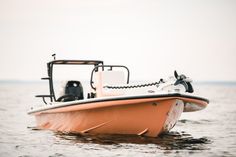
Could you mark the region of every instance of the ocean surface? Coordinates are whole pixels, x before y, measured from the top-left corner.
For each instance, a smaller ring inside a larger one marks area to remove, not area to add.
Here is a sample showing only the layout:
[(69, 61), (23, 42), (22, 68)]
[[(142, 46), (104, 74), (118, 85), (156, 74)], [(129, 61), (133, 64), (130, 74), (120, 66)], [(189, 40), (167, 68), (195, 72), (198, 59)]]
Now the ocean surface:
[(206, 109), (201, 111), (189, 113), (183, 113), (177, 124), (169, 133), (163, 134), (156, 138), (140, 137), (136, 136), (112, 135), (86, 136), (70, 134), (63, 134), (51, 131), (34, 129), (35, 125), (34, 117), (27, 115), (27, 111), (33, 106), (43, 102), (39, 99), (35, 98), (34, 95), (41, 94), (47, 94), (48, 90), (47, 84), (41, 83), (7, 82), (0, 82), (0, 157), (84, 157), (118, 157), (123, 156), (127, 157), (132, 156), (138, 157), (173, 156), (202, 156), (206, 157), (229, 156), (236, 156), (236, 83), (199, 83), (194, 86), (197, 94), (209, 99), (210, 103)]

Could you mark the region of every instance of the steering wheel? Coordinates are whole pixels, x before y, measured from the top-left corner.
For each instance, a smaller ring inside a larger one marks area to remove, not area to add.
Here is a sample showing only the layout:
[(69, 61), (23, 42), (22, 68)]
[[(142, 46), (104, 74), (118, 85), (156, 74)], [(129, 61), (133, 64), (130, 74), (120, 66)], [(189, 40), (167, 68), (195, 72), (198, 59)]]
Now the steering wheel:
[(71, 101), (76, 100), (76, 97), (74, 95), (68, 94), (67, 94), (60, 96), (57, 100), (57, 101), (62, 102)]

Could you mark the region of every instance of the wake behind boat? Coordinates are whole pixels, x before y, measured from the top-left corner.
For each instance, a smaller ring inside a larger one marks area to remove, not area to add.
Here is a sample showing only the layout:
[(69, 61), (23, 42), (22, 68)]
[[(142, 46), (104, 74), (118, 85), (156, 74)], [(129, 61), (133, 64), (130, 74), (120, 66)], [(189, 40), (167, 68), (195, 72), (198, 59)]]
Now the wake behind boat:
[[(107, 134), (132, 134), (156, 137), (162, 132), (166, 132), (173, 128), (183, 112), (189, 112), (201, 110), (205, 108), (209, 102), (207, 99), (189, 94), (194, 92), (190, 79), (184, 75), (178, 75), (175, 70), (174, 76), (165, 80), (161, 79), (156, 82), (135, 84), (129, 81), (130, 74), (129, 70), (126, 66), (118, 65), (104, 65), (103, 61), (95, 60), (54, 60), (47, 63), (48, 73), (48, 77), (41, 79), (49, 81), (49, 95), (38, 95), (35, 97), (41, 97), (44, 103), (41, 107), (33, 108), (27, 113), (36, 117), (37, 128), (42, 129), (47, 129), (55, 131), (74, 133)], [(53, 73), (55, 65), (67, 65), (82, 66), (86, 65), (91, 67), (90, 86), (91, 90), (85, 94), (81, 81), (77, 80), (69, 80), (67, 81), (62, 95), (56, 97), (54, 86), (55, 82)]]

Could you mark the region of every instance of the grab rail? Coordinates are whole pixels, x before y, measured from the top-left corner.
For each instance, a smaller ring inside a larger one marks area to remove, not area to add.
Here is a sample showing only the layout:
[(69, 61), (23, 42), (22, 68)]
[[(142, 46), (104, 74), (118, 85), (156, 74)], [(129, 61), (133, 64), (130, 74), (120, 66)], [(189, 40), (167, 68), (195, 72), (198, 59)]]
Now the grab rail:
[(129, 69), (125, 66), (121, 65), (98, 65), (96, 66), (95, 66), (91, 73), (90, 84), (90, 85), (92, 88), (92, 89), (96, 90), (96, 87), (93, 86), (93, 82), (94, 84), (93, 79), (93, 75), (96, 70), (96, 72), (100, 69), (98, 68), (102, 68), (102, 71), (104, 71), (104, 68), (108, 68), (106, 67), (111, 68), (107, 70), (112, 71), (114, 67), (115, 68), (123, 68), (127, 70), (127, 85), (129, 83), (130, 73)]

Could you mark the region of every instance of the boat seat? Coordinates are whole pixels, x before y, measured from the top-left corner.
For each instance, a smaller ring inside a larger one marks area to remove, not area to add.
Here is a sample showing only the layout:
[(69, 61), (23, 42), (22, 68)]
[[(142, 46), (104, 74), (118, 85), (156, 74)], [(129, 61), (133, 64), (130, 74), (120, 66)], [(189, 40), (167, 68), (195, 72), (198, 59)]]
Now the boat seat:
[(126, 84), (126, 81), (125, 76), (123, 71), (99, 71), (95, 73), (95, 84), (97, 95), (97, 97), (114, 96), (121, 95), (125, 94), (123, 92), (119, 91), (111, 91), (107, 92), (103, 87), (109, 85), (113, 85)]
[(81, 85), (80, 81), (73, 81), (71, 80), (67, 82), (65, 88), (64, 95), (58, 98), (58, 101), (62, 101), (64, 102), (69, 101), (80, 100), (84, 99), (83, 90), (82, 83)]

